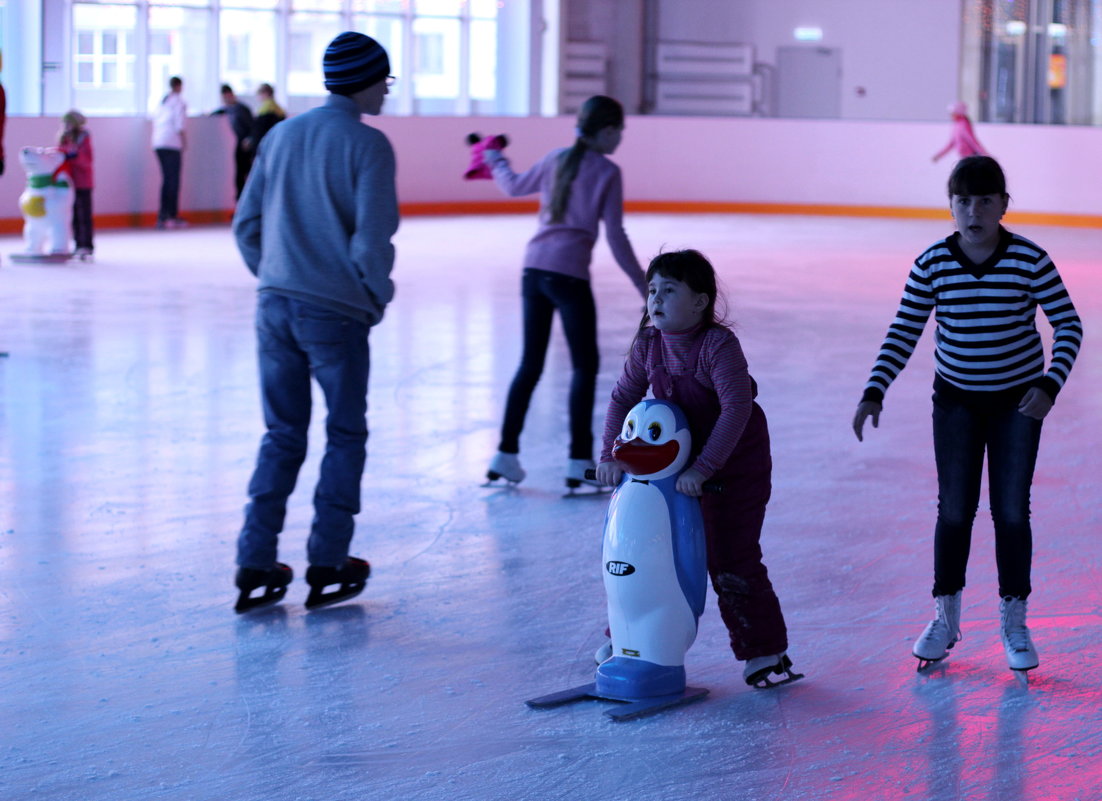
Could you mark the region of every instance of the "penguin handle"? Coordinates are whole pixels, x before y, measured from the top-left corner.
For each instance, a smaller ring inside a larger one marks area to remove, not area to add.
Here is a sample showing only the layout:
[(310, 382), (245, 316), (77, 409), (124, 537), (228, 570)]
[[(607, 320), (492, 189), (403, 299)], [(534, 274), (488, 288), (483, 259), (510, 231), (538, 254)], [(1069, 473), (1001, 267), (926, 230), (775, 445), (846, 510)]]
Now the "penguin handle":
[[(702, 487), (705, 492), (712, 494), (721, 494), (724, 490), (723, 484), (720, 482), (709, 480), (703, 483)], [(596, 470), (591, 468), (585, 470), (584, 476), (587, 481), (596, 481), (597, 477)]]

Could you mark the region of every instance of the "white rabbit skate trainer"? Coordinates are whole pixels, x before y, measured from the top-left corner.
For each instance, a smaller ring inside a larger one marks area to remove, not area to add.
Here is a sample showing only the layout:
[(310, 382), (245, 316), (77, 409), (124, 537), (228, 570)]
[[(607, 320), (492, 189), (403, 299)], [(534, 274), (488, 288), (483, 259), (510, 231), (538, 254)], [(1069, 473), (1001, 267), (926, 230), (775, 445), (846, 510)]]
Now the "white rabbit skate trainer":
[(935, 596), (936, 616), (927, 625), (915, 643), (912, 650), (913, 654), (920, 662), (917, 668), (919, 672), (947, 657), (949, 651), (962, 637), (960, 630), (961, 590), (955, 594)]
[(1000, 605), (1001, 621), (1001, 639), (1005, 649), (1010, 669), (1017, 671), (1026, 671), (1034, 669), (1039, 665), (1038, 655), (1025, 622), (1027, 607), (1027, 600), (1008, 596), (1001, 599)]

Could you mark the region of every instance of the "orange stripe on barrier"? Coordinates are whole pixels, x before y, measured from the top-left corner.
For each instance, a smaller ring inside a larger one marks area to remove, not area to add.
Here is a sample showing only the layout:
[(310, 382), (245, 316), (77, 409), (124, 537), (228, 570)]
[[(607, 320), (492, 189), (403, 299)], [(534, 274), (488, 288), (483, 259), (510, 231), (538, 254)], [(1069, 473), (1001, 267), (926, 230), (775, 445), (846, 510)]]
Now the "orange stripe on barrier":
[(403, 216), (442, 215), (487, 214), (502, 214), (533, 213), (539, 210), (539, 205), (537, 201), (489, 201), (418, 203), (400, 203), (400, 211)]
[[(854, 205), (805, 204), (704, 201), (667, 201), (636, 200), (624, 202), (626, 212), (684, 214), (750, 214), (797, 215), (950, 220), (949, 210), (940, 208)], [(399, 204), (402, 216), (443, 216), (535, 213), (539, 204), (533, 200), (520, 201), (421, 202)], [(1006, 217), (1007, 223), (1087, 228), (1102, 228), (1102, 215), (1071, 214), (1011, 210)], [(96, 215), (95, 222), (96, 229), (152, 228), (157, 220), (154, 213)], [(202, 210), (185, 212), (184, 219), (193, 224), (226, 224), (232, 220), (233, 210)], [(23, 230), (22, 218), (1, 218), (0, 234), (18, 234)]]

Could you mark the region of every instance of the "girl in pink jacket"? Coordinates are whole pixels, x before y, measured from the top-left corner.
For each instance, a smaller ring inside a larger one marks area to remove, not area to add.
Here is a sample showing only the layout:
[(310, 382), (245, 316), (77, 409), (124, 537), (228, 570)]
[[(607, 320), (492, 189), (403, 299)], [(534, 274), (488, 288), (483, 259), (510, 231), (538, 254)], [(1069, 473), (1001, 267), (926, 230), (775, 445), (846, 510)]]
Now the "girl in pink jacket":
[(78, 110), (71, 110), (62, 117), (63, 126), (59, 136), (59, 147), (65, 153), (67, 160), (66, 167), (72, 178), (75, 191), (72, 213), (72, 231), (75, 244), (74, 255), (82, 260), (91, 260), (93, 252), (93, 228), (92, 191), (94, 187), (93, 162), (93, 153), (90, 133), (85, 129), (86, 119)]

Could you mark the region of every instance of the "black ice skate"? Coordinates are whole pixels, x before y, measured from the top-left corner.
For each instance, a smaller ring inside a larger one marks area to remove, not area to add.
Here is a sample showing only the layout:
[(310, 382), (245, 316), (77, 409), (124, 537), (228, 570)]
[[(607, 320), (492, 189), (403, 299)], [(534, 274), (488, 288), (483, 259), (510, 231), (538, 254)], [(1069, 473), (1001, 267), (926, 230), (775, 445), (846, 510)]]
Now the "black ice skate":
[[(314, 609), (334, 604), (359, 595), (363, 590), (370, 575), (370, 566), (368, 562), (356, 557), (348, 557), (342, 567), (330, 567), (312, 566), (307, 569), (306, 579), (311, 589), (305, 604), (307, 609)], [(325, 593), (326, 588), (338, 584), (339, 588)]]
[[(283, 599), (293, 578), (293, 571), (288, 565), (278, 562), (270, 569), (265, 570), (249, 568), (239, 568), (236, 574), (235, 584), (241, 592), (233, 609), (239, 614), (275, 604)], [(264, 588), (263, 594), (252, 598), (253, 590)]]
[[(763, 657), (748, 660), (744, 673), (744, 678), (747, 684), (759, 689), (768, 689), (781, 686), (804, 678), (804, 674), (799, 674), (792, 671), (792, 661), (785, 653), (777, 656)], [(779, 679), (773, 679), (772, 675), (783, 676)]]

